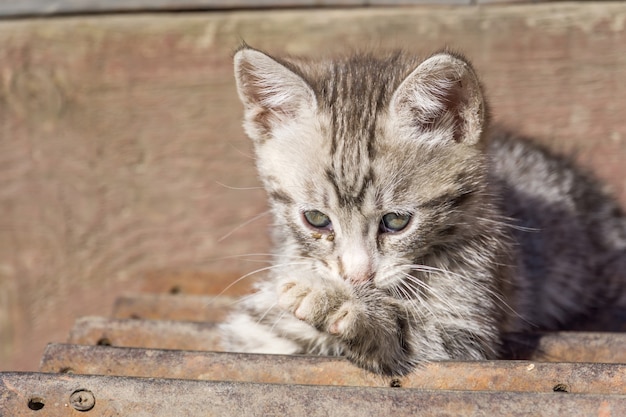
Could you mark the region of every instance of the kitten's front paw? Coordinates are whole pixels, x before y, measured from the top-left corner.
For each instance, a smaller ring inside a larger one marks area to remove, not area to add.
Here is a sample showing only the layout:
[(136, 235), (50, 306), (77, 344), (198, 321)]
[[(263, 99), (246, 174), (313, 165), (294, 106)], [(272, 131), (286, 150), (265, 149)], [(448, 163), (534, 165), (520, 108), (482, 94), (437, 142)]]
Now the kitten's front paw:
[(294, 314), (298, 319), (303, 320), (310, 316), (310, 314), (305, 307), (311, 302), (303, 303), (306, 298), (311, 299), (312, 292), (312, 288), (307, 282), (299, 282), (294, 280), (292, 281), (286, 281), (281, 284), (278, 289), (278, 305), (282, 308)]
[(278, 290), (279, 294), (278, 303), (280, 307), (290, 312), (299, 319), (322, 331), (345, 338), (350, 338), (354, 334), (358, 317), (358, 306), (348, 290), (327, 282), (317, 282), (313, 283), (302, 280), (289, 280), (281, 284)]
[(330, 317), (327, 331), (332, 334), (340, 336), (345, 339), (352, 339), (356, 334), (358, 313), (357, 307), (354, 302), (348, 301), (341, 305), (341, 307)]

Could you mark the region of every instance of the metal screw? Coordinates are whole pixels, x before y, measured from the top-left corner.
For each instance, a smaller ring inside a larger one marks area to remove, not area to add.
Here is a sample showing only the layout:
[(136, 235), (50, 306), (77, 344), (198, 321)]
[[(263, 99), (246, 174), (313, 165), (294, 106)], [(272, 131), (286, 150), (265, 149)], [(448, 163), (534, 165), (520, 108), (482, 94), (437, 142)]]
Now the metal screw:
[(395, 388), (397, 388), (402, 387), (402, 383), (400, 379), (395, 378), (390, 381), (390, 387)]
[(92, 409), (95, 405), (95, 398), (92, 392), (84, 389), (80, 389), (73, 392), (70, 396), (69, 402), (73, 408), (79, 411), (88, 411)]

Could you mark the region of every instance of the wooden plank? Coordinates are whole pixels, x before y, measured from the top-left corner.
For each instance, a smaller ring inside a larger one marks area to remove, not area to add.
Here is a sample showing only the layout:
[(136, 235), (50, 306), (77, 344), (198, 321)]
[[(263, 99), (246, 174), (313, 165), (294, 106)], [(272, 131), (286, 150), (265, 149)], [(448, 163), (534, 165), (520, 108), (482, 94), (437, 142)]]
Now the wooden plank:
[(237, 298), (224, 296), (201, 296), (182, 294), (127, 294), (117, 298), (114, 305), (112, 317), (120, 319), (149, 319), (206, 322), (218, 322), (223, 321), (226, 315), (237, 304)]
[(158, 320), (111, 319), (99, 317), (84, 317), (77, 320), (69, 335), (68, 342), (79, 344), (170, 349), (197, 350), (220, 350), (219, 341), (219, 335), (214, 323), (181, 322)]
[(443, 390), (551, 392), (558, 390), (570, 393), (626, 394), (626, 364), (586, 363), (545, 363), (524, 361), (438, 362), (425, 364), (403, 378), (382, 377), (360, 369), (343, 358), (314, 356), (294, 356), (142, 349), (99, 346), (85, 346), (66, 344), (50, 344), (46, 349), (40, 367), (41, 372), (148, 377), (290, 384), (417, 388), (431, 390)]
[[(391, 7), (100, 16), (0, 21), (0, 184), (0, 260), (0, 284), (4, 296), (0, 314), (0, 369), (33, 369), (48, 340), (62, 340), (75, 317), (104, 312), (122, 291), (138, 291), (137, 273), (149, 269), (230, 270), (239, 275), (264, 266), (239, 255), (269, 253), (267, 205), (255, 173), (249, 143), (241, 127), (241, 111), (232, 76), (232, 52), (242, 40), (277, 54), (315, 55), (368, 48), (401, 48), (423, 56), (446, 45), (464, 52), (473, 61), (488, 91), (494, 119), (563, 151), (578, 150), (579, 159), (602, 177), (626, 205), (626, 112), (625, 2), (556, 3), (499, 7)], [(19, 5), (24, 2), (6, 0), (4, 4)]]
[[(0, 377), (0, 414), (16, 417), (37, 415), (42, 417), (77, 416), (75, 406), (86, 408), (93, 404), (88, 415), (145, 416), (260, 416), (332, 416), (353, 417), (390, 415), (397, 417), (418, 415), (463, 416), (467, 417), (491, 415), (522, 416), (541, 416), (626, 415), (626, 395), (540, 393), (476, 391), (438, 391), (407, 389), (319, 386), (196, 381), (184, 380), (32, 373), (2, 373)], [(75, 401), (78, 394), (82, 401)]]
[[(472, 5), (474, 0), (131, 0), (85, 0), (81, 1), (73, 0), (0, 0), (0, 16), (45, 16), (71, 14), (160, 11), (181, 11), (249, 9), (302, 8), (318, 7), (393, 6), (426, 5)], [(524, 2), (519, 0), (491, 0), (498, 2)]]

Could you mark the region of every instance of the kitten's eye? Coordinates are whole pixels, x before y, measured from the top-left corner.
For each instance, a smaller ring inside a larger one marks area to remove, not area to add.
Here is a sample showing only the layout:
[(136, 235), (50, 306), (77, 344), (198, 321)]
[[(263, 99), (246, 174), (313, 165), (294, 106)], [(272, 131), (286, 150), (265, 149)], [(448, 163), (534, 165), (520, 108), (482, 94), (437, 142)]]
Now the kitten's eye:
[(303, 215), (306, 221), (312, 226), (319, 229), (324, 229), (328, 228), (331, 224), (330, 218), (325, 214), (319, 211), (315, 210), (305, 211)]
[(380, 231), (383, 233), (393, 232), (397, 232), (403, 230), (408, 224), (412, 216), (408, 214), (390, 213), (386, 213), (382, 218), (380, 225)]

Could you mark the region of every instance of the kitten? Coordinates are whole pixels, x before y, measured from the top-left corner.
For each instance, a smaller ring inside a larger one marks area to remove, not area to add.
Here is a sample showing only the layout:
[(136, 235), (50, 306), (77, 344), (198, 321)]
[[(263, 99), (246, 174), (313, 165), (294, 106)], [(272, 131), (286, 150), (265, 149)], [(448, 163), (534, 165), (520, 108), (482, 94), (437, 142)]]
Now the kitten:
[(267, 191), (274, 220), (275, 260), (267, 278), (257, 284), (257, 293), (242, 300), (240, 307), (222, 327), (226, 350), (266, 353), (344, 355), (361, 367), (386, 375), (403, 375), (424, 360), (478, 360), (499, 357), (504, 332), (572, 328), (592, 316), (600, 306), (625, 304), (626, 219), (615, 202), (603, 194), (598, 185), (563, 159), (527, 141), (488, 130), (486, 105), (479, 81), (471, 65), (460, 55), (442, 51), (423, 61), (400, 51), (379, 57), (365, 54), (318, 62), (290, 58), (278, 59), (246, 46), (237, 52), (234, 59), (237, 88), (245, 110), (244, 128), (254, 144), (259, 174)]

